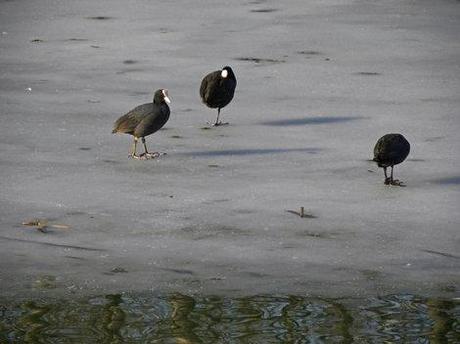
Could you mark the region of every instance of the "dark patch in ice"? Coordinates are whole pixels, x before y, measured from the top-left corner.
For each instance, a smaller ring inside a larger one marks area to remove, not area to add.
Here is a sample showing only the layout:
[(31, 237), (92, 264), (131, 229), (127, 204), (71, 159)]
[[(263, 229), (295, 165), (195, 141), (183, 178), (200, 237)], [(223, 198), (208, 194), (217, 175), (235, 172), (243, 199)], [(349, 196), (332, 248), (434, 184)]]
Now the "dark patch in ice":
[(236, 209), (238, 210), (233, 210), (233, 213), (240, 214), (252, 214), (256, 213), (256, 211), (247, 209)]
[(37, 38), (30, 41), (32, 43), (40, 43), (44, 42), (44, 40)]
[(169, 137), (173, 138), (178, 139), (184, 138), (182, 136), (178, 135), (173, 135)]
[(231, 200), (229, 199), (212, 199), (214, 200), (209, 200), (201, 202), (204, 204), (208, 204), (221, 203), (229, 202)]
[(321, 52), (312, 50), (308, 50), (304, 51), (299, 51), (296, 53), (303, 55), (312, 56), (321, 55)]
[(430, 137), (425, 139), (425, 142), (433, 142), (444, 139), (446, 137), (442, 136), (437, 136), (433, 137)]
[(108, 20), (113, 19), (113, 17), (107, 16), (94, 16), (90, 17), (86, 17), (86, 19), (95, 20)]
[(209, 164), (208, 167), (213, 168), (219, 168), (220, 166), (216, 164)]
[(190, 112), (194, 110), (190, 108), (186, 108), (179, 111), (186, 112)]
[(84, 151), (88, 151), (92, 149), (89, 147), (80, 147), (77, 149)]
[(229, 237), (246, 236), (250, 235), (250, 232), (237, 227), (228, 226), (224, 225), (208, 225), (204, 226), (189, 226), (181, 228), (180, 230), (176, 232), (178, 234), (196, 241), (201, 240), (218, 237)]
[(180, 274), (182, 274), (193, 275), (194, 273), (193, 271), (184, 269), (165, 268), (160, 268), (161, 270), (173, 272)]
[(159, 32), (163, 34), (169, 33), (173, 31), (167, 28), (159, 28)]
[[(456, 259), (460, 259), (460, 256), (448, 253), (441, 252), (433, 250), (422, 249), (421, 251), (426, 252), (432, 254), (439, 255), (444, 257)], [(460, 179), (459, 177), (459, 181), (460, 183)]]
[(252, 0), (254, 1), (250, 1), (249, 4), (255, 4), (253, 5), (265, 3), (267, 1), (265, 0)]
[(306, 125), (329, 124), (346, 122), (356, 120), (362, 119), (365, 117), (353, 116), (334, 117), (328, 116), (316, 117), (310, 117), (291, 119), (286, 119), (270, 121), (260, 123), (264, 125), (277, 126), (291, 126)]
[(82, 211), (69, 211), (71, 212), (67, 212), (66, 215), (70, 216), (81, 215), (86, 215), (86, 213)]
[(78, 246), (61, 244), (57, 244), (45, 242), (36, 241), (32, 240), (27, 240), (15, 238), (10, 238), (2, 236), (0, 236), (0, 239), (28, 243), (37, 244), (47, 246), (57, 247), (62, 248), (66, 248), (79, 250), (90, 251), (107, 251), (104, 249), (94, 248)]
[(285, 60), (279, 59), (264, 58), (248, 57), (239, 57), (234, 59), (238, 61), (248, 62), (252, 62), (256, 64), (275, 64), (287, 62)]
[(90, 45), (90, 47), (95, 48), (100, 48), (100, 46), (96, 45)]
[(266, 149), (243, 149), (223, 150), (219, 150), (199, 151), (184, 153), (182, 154), (189, 156), (225, 156), (238, 155), (236, 156), (253, 155), (273, 154), (282, 153), (303, 152), (305, 153), (314, 154), (318, 153), (321, 149), (317, 148), (270, 148)]
[(130, 59), (126, 59), (128, 60), (124, 60), (123, 63), (126, 64), (134, 64), (138, 62), (138, 61)]
[(146, 69), (134, 68), (128, 68), (124, 69), (115, 73), (118, 75), (124, 74), (128, 73), (139, 72), (144, 72), (145, 70)]
[(282, 247), (284, 249), (293, 249), (298, 248), (301, 246), (298, 244), (291, 243), (287, 244), (283, 244)]
[(255, 13), (269, 13), (279, 11), (278, 9), (272, 8), (264, 8), (262, 9), (256, 9), (250, 10), (250, 12)]
[(304, 237), (310, 237), (314, 238), (329, 239), (333, 237), (331, 235), (327, 233), (323, 233), (307, 231), (297, 232), (297, 236)]
[(460, 184), (460, 176), (455, 176), (451, 177), (442, 178), (435, 180), (436, 183), (443, 184), (452, 185), (456, 185)]
[(130, 93), (129, 96), (131, 96), (146, 95), (151, 94), (151, 92), (141, 91), (134, 91)]
[(425, 102), (444, 102), (449, 98), (443, 97), (428, 97), (426, 98), (420, 98), (420, 101)]
[(116, 267), (109, 272), (114, 273), (126, 273), (129, 272), (125, 269), (121, 267)]
[(86, 258), (73, 256), (67, 256), (69, 255), (65, 256), (65, 258), (67, 258), (77, 260), (86, 260)]
[(423, 162), (427, 161), (424, 159), (420, 159), (415, 158), (411, 159), (407, 159), (407, 161), (416, 162)]
[(88, 39), (80, 38), (70, 38), (65, 41), (82, 42), (88, 41)]
[(120, 161), (116, 160), (105, 159), (101, 161), (103, 161), (103, 162), (111, 164), (120, 164)]
[(360, 71), (362, 72), (353, 73), (356, 75), (371, 76), (375, 76), (380, 75), (382, 74), (378, 72), (374, 72)]

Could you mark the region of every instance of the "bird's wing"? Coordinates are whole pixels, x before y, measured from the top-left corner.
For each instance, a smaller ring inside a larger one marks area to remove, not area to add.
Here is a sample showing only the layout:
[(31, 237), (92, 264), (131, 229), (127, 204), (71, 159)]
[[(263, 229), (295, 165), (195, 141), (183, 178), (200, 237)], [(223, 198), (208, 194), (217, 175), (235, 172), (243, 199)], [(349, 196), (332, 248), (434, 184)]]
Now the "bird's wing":
[(208, 83), (206, 76), (202, 81), (201, 83), (200, 90), (200, 95), (203, 101), (205, 101), (206, 93), (206, 91)]
[(113, 132), (128, 133), (133, 133), (138, 124), (143, 120), (145, 116), (152, 112), (152, 103), (148, 103), (138, 106), (119, 118), (114, 124)]
[(220, 71), (217, 71), (210, 73), (203, 78), (200, 89), (200, 95), (203, 101), (207, 102), (211, 95), (211, 94), (218, 84), (220, 80)]
[(162, 128), (169, 119), (170, 111), (168, 105), (164, 103), (160, 106), (153, 104), (153, 108), (139, 123), (134, 132), (134, 135), (140, 137), (146, 136), (151, 134)]

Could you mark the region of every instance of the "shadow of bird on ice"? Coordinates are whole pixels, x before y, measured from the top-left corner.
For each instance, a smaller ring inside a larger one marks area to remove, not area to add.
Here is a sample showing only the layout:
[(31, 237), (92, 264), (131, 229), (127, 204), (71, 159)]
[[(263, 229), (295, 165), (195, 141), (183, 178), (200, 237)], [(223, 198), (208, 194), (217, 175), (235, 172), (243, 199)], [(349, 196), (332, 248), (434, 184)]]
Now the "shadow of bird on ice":
[(366, 117), (352, 116), (344, 116), (340, 117), (326, 116), (317, 116), (315, 117), (310, 117), (287, 119), (277, 120), (261, 122), (261, 124), (265, 125), (274, 126), (290, 126), (311, 125), (326, 124), (341, 123), (356, 120), (363, 119)]
[(182, 154), (188, 156), (230, 156), (235, 155), (239, 156), (250, 155), (275, 154), (280, 153), (294, 153), (298, 152), (312, 154), (316, 154), (322, 150), (319, 148), (268, 148), (266, 149), (237, 149), (219, 150), (197, 151), (188, 152)]

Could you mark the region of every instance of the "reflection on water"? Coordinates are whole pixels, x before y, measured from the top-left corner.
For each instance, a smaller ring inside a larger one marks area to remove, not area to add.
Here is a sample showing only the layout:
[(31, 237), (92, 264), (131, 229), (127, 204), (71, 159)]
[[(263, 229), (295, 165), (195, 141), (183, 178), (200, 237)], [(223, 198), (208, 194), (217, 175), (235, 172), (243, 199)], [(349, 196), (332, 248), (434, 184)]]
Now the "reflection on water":
[(407, 294), (365, 299), (334, 299), (291, 296), (258, 296), (237, 298), (215, 297), (194, 297), (178, 294), (162, 296), (122, 294), (68, 301), (51, 300), (38, 300), (16, 303), (4, 300), (0, 302), (0, 343), (175, 343), (179, 344), (194, 343), (353, 343), (383, 342), (426, 343), (460, 343), (460, 302), (453, 300), (426, 299)]

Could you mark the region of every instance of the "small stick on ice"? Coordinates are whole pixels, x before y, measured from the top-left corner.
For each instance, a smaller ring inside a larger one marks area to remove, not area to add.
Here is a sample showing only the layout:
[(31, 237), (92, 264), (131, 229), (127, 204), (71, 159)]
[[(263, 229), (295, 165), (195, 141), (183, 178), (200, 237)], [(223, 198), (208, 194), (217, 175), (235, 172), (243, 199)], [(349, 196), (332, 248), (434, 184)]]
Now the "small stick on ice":
[(49, 226), (55, 228), (60, 229), (70, 229), (70, 226), (63, 224), (54, 224), (52, 225)]
[(37, 227), (36, 228), (36, 229), (44, 233), (48, 232), (47, 231), (46, 229), (48, 225), (48, 221), (45, 219), (35, 219), (25, 222), (21, 223), (24, 225)]
[(302, 218), (317, 218), (314, 215), (305, 213), (305, 209), (304, 207), (300, 207), (300, 211), (289, 210), (285, 210), (288, 212), (297, 215)]
[(44, 219), (33, 219), (33, 220), (22, 222), (22, 225), (36, 227), (36, 229), (44, 233), (48, 232), (47, 231), (47, 228), (50, 227), (58, 229), (68, 229), (71, 227), (70, 226), (63, 224), (54, 224), (50, 225), (48, 224), (48, 220)]

